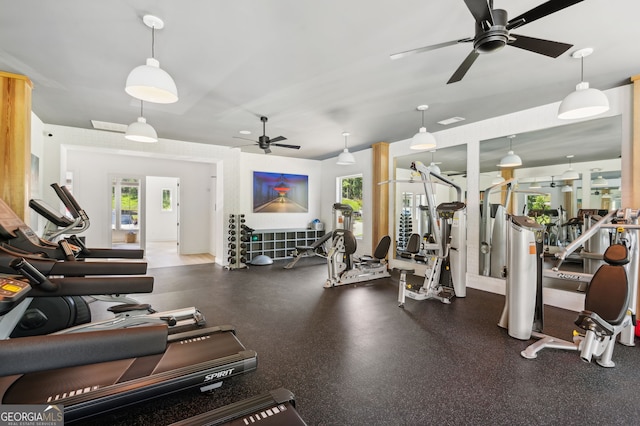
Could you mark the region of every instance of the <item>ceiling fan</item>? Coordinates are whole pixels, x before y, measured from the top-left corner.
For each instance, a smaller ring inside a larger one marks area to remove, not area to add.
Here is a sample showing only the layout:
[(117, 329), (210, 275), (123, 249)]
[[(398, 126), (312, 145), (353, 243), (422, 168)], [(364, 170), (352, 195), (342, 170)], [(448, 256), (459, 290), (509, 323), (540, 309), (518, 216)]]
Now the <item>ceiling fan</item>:
[(397, 53), (390, 55), (391, 59), (397, 59), (414, 54), (425, 52), (461, 43), (473, 42), (473, 49), (454, 73), (446, 84), (460, 81), (465, 75), (480, 54), (495, 52), (508, 45), (551, 57), (556, 58), (572, 47), (572, 45), (558, 42), (524, 36), (510, 33), (512, 29), (517, 28), (580, 2), (584, 0), (550, 0), (510, 20), (505, 9), (493, 9), (493, 0), (464, 0), (475, 20), (475, 36), (451, 41)]
[(282, 141), (288, 139), (284, 136), (280, 136), (270, 139), (266, 134), (266, 123), (269, 119), (263, 115), (260, 119), (263, 124), (263, 135), (258, 138), (258, 141), (253, 141), (255, 140), (239, 137), (233, 137), (240, 139), (249, 140), (255, 142), (260, 148), (264, 150), (265, 154), (268, 154), (272, 152), (270, 148), (272, 145), (285, 148), (296, 149), (300, 149), (300, 145), (292, 145), (277, 143), (276, 142)]

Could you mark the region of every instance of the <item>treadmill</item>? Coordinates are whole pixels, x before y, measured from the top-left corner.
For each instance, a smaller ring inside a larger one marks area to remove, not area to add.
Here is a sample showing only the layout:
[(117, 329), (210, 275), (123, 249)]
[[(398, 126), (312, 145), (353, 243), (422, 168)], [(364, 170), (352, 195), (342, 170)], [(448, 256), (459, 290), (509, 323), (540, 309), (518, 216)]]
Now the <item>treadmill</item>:
[[(10, 274), (14, 273), (10, 265), (13, 260), (23, 258), (39, 270), (43, 275), (70, 276), (101, 275), (142, 275), (147, 273), (147, 262), (125, 261), (101, 261), (61, 260), (44, 257), (37, 254), (21, 251), (0, 243), (0, 273)], [(0, 224), (0, 234), (2, 234), (2, 227)]]
[[(143, 259), (143, 250), (113, 249), (88, 249), (83, 245), (75, 250), (68, 240), (64, 239), (56, 243), (44, 240), (38, 237), (34, 230), (27, 225), (11, 208), (4, 200), (0, 199), (0, 239), (4, 246), (8, 246), (13, 250), (31, 253), (37, 253), (48, 258), (63, 260), (75, 260), (76, 256), (81, 259), (90, 258), (102, 259), (109, 258), (116, 258), (139, 259)], [(74, 245), (81, 240), (76, 237), (73, 241)]]
[(248, 399), (244, 400), (171, 424), (170, 426), (189, 426), (216, 425), (245, 426), (253, 424), (258, 424), (262, 426), (302, 426), (307, 425), (295, 409), (295, 401), (293, 392), (283, 388), (279, 388)]
[[(233, 327), (228, 325), (208, 328), (169, 335), (165, 324), (115, 330), (93, 331), (82, 333), (25, 337), (0, 341), (0, 404), (60, 404), (64, 406), (65, 422), (75, 421), (171, 393), (192, 388), (208, 391), (220, 387), (222, 380), (255, 370), (257, 366), (257, 355), (255, 351), (247, 350), (237, 338)], [(30, 292), (31, 286), (26, 282), (3, 276), (0, 280), (0, 314), (8, 313)]]

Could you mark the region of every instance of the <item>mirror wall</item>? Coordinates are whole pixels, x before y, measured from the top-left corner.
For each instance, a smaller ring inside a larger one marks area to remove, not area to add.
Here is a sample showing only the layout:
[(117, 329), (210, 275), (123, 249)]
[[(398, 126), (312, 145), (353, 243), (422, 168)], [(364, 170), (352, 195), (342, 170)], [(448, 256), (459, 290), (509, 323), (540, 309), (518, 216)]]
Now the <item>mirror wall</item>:
[[(500, 173), (517, 178), (517, 186), (509, 204), (498, 190), (488, 197), (491, 204), (504, 206), (509, 213), (520, 215), (531, 215), (546, 226), (545, 249), (551, 255), (569, 243), (580, 232), (577, 226), (571, 227), (568, 223), (579, 223), (580, 209), (610, 210), (621, 207), (621, 168), (622, 120), (620, 116), (612, 116), (525, 133), (500, 137), (480, 142), (480, 190), (489, 188)], [(497, 165), (509, 150), (510, 141), (513, 150), (522, 160), (522, 166), (501, 170)], [(487, 271), (481, 254), (479, 274), (500, 277), (499, 271)]]
[[(537, 193), (515, 193), (510, 206), (514, 214), (522, 215), (536, 209), (557, 212), (557, 216), (550, 219), (561, 225), (575, 217), (580, 209), (610, 210), (621, 207), (621, 168), (622, 116), (612, 116), (522, 133), (517, 133), (513, 139), (509, 134), (481, 141), (479, 145), (479, 176), (467, 177), (467, 144), (438, 149), (434, 152), (418, 152), (396, 157), (394, 225), (396, 248), (396, 258), (411, 232), (423, 234), (424, 222), (420, 217), (420, 205), (426, 204), (425, 191), (422, 183), (409, 183), (410, 180), (420, 180), (419, 176), (411, 176), (410, 163), (417, 160), (429, 165), (432, 161), (440, 167), (442, 174), (461, 186), (466, 195), (467, 179), (478, 179), (481, 201), (483, 190), (491, 186), (503, 174), (517, 178), (519, 190)], [(557, 230), (546, 238), (549, 251), (560, 250), (574, 235)], [(497, 166), (500, 161), (508, 152), (510, 141), (513, 152), (521, 157), (523, 165), (506, 171)], [(456, 192), (438, 184), (435, 191), (437, 204), (456, 200)], [(563, 175), (569, 168), (578, 173), (578, 179), (564, 179)], [(497, 204), (503, 202), (501, 194), (497, 192), (491, 196), (490, 202)], [(480, 271), (469, 271), (483, 276), (482, 263), (479, 259)], [(468, 256), (480, 256), (477, 252)]]
[[(405, 249), (410, 233), (417, 233), (422, 236), (427, 232), (428, 224), (426, 192), (420, 175), (410, 169), (412, 162), (419, 161), (428, 167), (432, 163), (439, 168), (443, 177), (461, 187), (464, 199), (467, 188), (467, 148), (465, 144), (431, 151), (418, 151), (408, 155), (396, 157), (395, 184), (395, 213), (394, 222), (396, 250), (394, 251), (396, 258)], [(457, 201), (457, 191), (451, 186), (436, 182), (433, 186), (436, 204), (452, 201)]]

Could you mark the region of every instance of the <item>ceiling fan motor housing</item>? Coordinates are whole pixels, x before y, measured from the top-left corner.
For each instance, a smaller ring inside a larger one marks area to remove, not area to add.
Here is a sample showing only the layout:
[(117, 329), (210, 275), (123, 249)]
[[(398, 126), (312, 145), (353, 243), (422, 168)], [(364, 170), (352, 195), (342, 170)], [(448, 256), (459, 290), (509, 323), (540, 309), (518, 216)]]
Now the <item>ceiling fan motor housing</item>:
[(508, 16), (506, 10), (500, 9), (492, 9), (493, 25), (488, 21), (476, 22), (476, 34), (474, 38), (474, 50), (479, 53), (491, 53), (499, 50), (506, 46), (509, 39), (509, 32), (506, 27), (508, 20)]

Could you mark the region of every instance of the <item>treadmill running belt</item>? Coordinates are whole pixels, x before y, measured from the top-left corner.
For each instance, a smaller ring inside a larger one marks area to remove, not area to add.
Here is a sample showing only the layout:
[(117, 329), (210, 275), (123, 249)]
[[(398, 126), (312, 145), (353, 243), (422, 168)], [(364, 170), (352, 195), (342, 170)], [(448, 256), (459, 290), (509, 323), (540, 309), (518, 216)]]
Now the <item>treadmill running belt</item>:
[(64, 404), (66, 422), (187, 388), (207, 386), (233, 376), (254, 370), (257, 365), (257, 357), (254, 351), (246, 350), (233, 333), (219, 327), (209, 329), (204, 329), (195, 336), (192, 332), (184, 333), (186, 338), (177, 337), (167, 345), (167, 349), (159, 358), (157, 355), (78, 366), (0, 378), (1, 404)]

